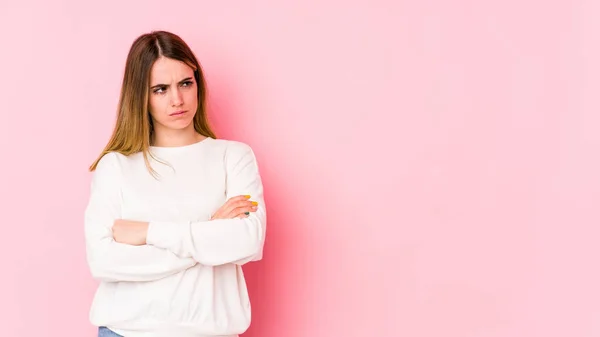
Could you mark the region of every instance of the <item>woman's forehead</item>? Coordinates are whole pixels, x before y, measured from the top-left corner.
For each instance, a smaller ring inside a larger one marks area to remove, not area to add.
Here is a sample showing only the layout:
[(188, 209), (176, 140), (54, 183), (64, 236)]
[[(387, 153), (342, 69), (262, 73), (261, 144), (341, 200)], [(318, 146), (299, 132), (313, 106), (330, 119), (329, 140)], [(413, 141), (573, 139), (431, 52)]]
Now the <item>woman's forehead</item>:
[(176, 83), (184, 79), (189, 77), (193, 77), (193, 69), (185, 63), (180, 61), (167, 58), (161, 57), (154, 63), (151, 70), (150, 77), (151, 83), (156, 84), (165, 84)]

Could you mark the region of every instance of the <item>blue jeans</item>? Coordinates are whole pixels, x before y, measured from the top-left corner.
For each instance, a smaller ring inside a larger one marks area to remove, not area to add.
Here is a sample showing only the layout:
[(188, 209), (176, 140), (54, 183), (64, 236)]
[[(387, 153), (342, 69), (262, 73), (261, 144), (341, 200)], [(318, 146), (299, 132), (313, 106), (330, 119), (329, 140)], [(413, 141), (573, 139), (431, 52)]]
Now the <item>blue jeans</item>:
[(105, 327), (99, 327), (98, 336), (99, 337), (124, 337), (116, 333)]

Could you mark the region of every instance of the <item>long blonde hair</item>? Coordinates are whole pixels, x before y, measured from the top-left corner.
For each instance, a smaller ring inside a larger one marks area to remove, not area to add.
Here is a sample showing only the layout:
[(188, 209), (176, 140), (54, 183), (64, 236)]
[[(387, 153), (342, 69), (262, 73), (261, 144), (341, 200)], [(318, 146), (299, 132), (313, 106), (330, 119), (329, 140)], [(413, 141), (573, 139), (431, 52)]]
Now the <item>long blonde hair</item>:
[(148, 108), (150, 71), (155, 61), (162, 56), (184, 62), (193, 69), (198, 91), (198, 107), (193, 122), (195, 131), (206, 137), (216, 138), (208, 122), (206, 111), (206, 95), (207, 91), (205, 79), (200, 65), (190, 48), (178, 35), (165, 31), (153, 31), (153, 32), (141, 35), (133, 42), (127, 57), (118, 107), (116, 124), (111, 137), (104, 149), (99, 156), (90, 167), (89, 171), (94, 171), (99, 161), (109, 152), (118, 152), (126, 156), (142, 151), (146, 165), (150, 172), (155, 172), (150, 166), (148, 155), (154, 158), (149, 151), (153, 134), (153, 124)]

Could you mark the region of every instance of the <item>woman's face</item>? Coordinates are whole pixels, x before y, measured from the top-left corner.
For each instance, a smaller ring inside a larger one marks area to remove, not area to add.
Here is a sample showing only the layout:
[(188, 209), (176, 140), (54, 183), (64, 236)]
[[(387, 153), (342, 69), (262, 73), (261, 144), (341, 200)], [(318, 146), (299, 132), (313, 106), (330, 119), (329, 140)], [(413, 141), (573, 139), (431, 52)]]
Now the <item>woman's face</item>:
[(168, 129), (173, 129), (180, 130), (189, 127), (193, 127), (192, 122), (198, 106), (197, 88), (197, 84), (194, 77), (194, 70), (183, 62), (164, 57), (160, 57), (152, 66), (150, 77), (149, 108), (151, 116), (153, 120), (155, 130)]

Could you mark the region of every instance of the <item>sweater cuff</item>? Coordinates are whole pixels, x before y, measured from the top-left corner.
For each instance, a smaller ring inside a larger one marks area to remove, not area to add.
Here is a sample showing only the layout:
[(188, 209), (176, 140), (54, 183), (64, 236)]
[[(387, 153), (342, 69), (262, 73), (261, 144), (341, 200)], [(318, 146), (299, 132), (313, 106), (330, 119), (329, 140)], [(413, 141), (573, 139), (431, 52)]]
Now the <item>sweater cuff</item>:
[(165, 222), (149, 222), (146, 241), (147, 244), (166, 249), (171, 249), (178, 246), (180, 228), (176, 224)]

